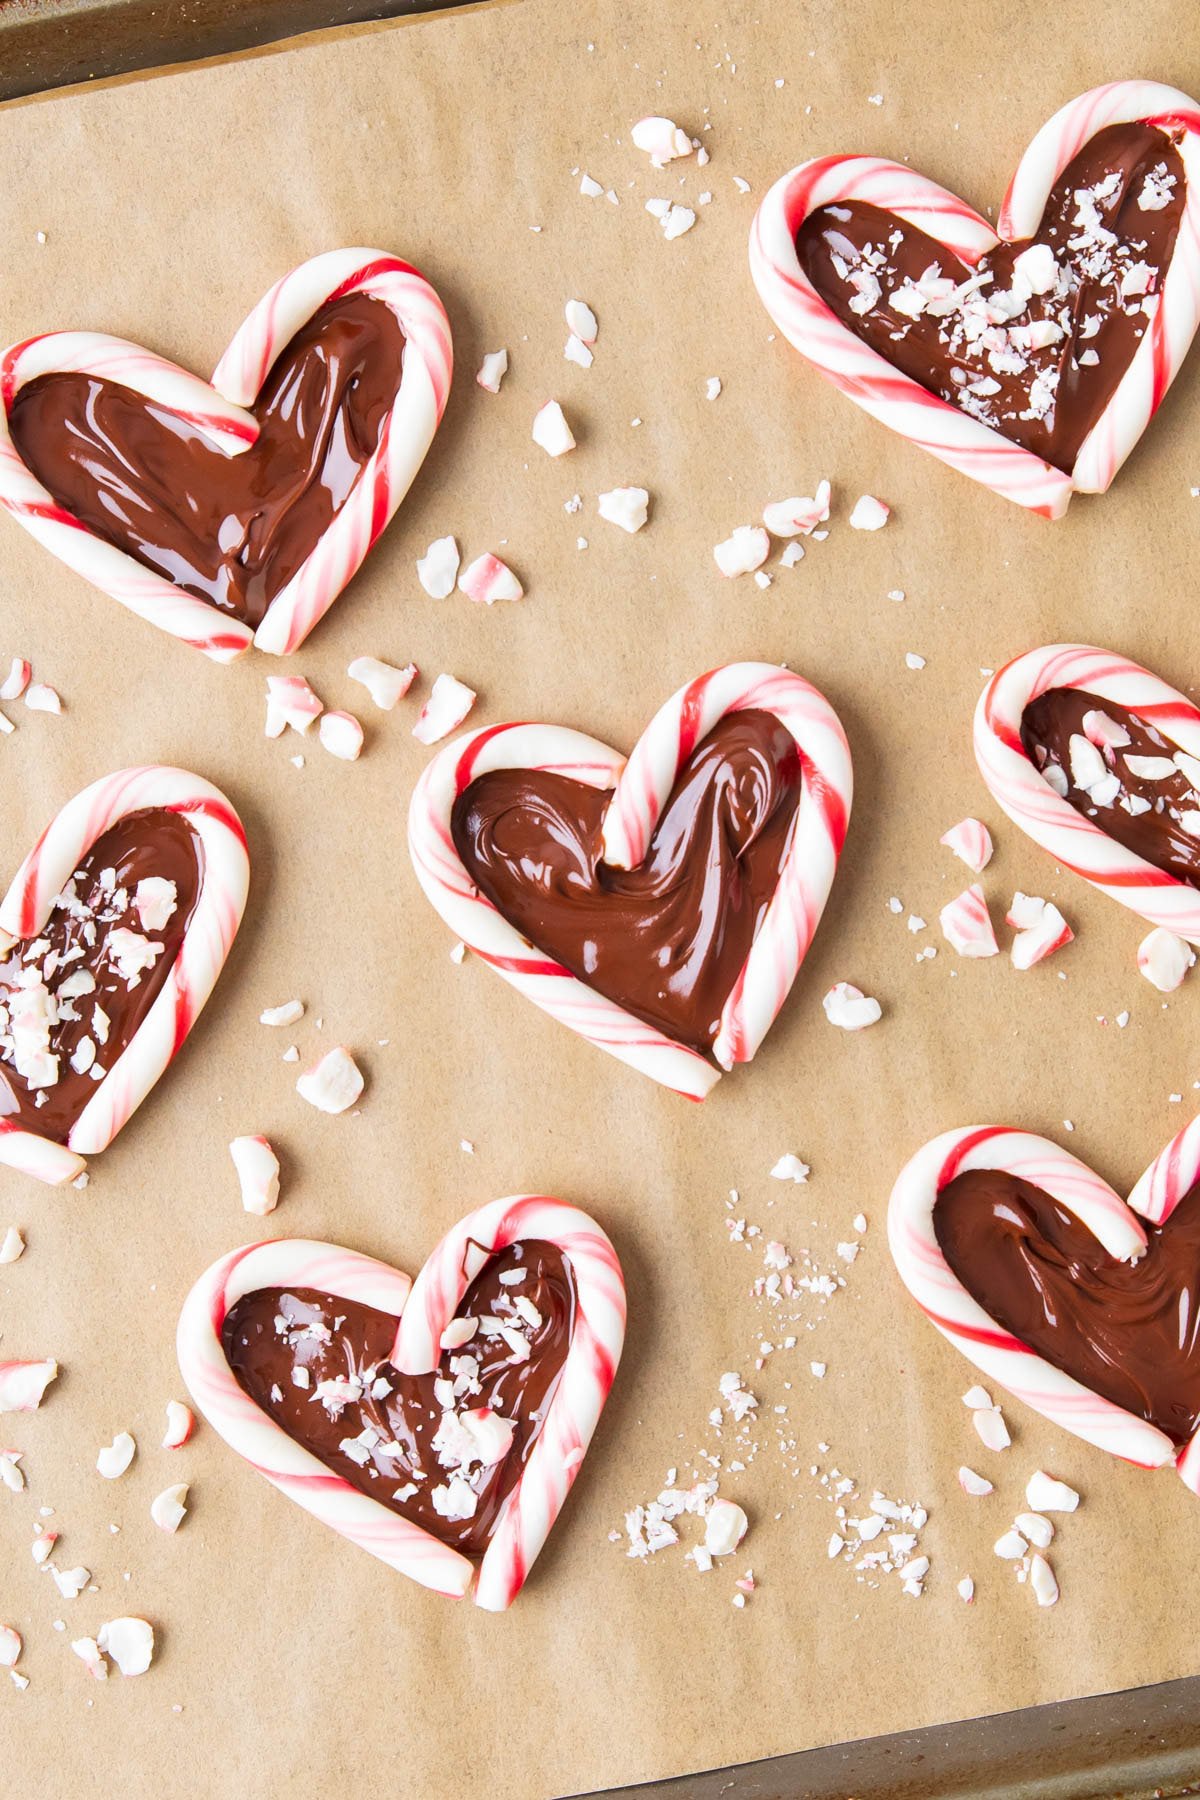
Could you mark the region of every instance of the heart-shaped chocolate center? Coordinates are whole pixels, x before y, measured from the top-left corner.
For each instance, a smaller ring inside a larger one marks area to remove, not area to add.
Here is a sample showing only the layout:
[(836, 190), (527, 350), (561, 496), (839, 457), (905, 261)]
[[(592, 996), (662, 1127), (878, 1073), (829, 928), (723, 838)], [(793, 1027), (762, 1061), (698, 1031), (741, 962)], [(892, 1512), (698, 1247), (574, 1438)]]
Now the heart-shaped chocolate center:
[(62, 1144), (102, 1078), (131, 1041), (151, 1007), (177, 957), (198, 896), (202, 873), (200, 841), (182, 815), (165, 809), (148, 809), (128, 814), (98, 837), (55, 902), (38, 938), (18, 941), (0, 960), (0, 1116)]
[(1111, 837), (1155, 867), (1192, 886), (1200, 886), (1200, 760), (1183, 751), (1148, 720), (1083, 689), (1059, 688), (1045, 691), (1023, 709), (1020, 737), (1026, 753), (1059, 795)]
[(942, 243), (894, 214), (859, 201), (835, 202), (816, 209), (804, 220), (795, 242), (801, 267), (821, 298), (848, 329), (909, 378), (1069, 475), (1083, 442), (1114, 394), (1147, 328), (1173, 250), (1186, 195), (1186, 174), (1172, 136), (1155, 126), (1135, 122), (1108, 126), (1096, 133), (1057, 178), (1034, 238), (998, 245), (972, 269)]
[(447, 1347), (435, 1374), (403, 1376), (390, 1361), (398, 1326), (395, 1316), (357, 1302), (307, 1289), (258, 1289), (242, 1297), (227, 1313), (220, 1333), (224, 1353), (240, 1386), (276, 1424), (346, 1482), (474, 1560), (485, 1552), (504, 1500), (520, 1478), (544, 1422), (569, 1347), (575, 1314), (575, 1283), (561, 1252), (550, 1243), (526, 1239), (493, 1256), (469, 1287), (443, 1340)]
[(749, 953), (758, 925), (776, 887), (800, 800), (801, 760), (794, 738), (771, 714), (748, 710), (725, 716), (696, 748), (680, 773), (640, 866), (626, 872), (603, 862), (601, 830), (611, 793), (553, 773), (511, 768), (487, 773), (470, 782), (455, 804), (451, 829), (458, 855), (478, 888), (519, 932), (592, 988), (675, 1041), (705, 1053), (718, 1033), (721, 1010)]
[(271, 602), (312, 552), (376, 448), (401, 382), (404, 337), (395, 315), (384, 302), (357, 293), (325, 304), (279, 354), (252, 409), (261, 429), (254, 445), (232, 457), (215, 448), (191, 423), (119, 384), (71, 372), (49, 373), (21, 388), (10, 410), (9, 427), (16, 451), (56, 501), (97, 535), (185, 590), (256, 628)]
[(1192, 1188), (1162, 1227), (1147, 1227), (1148, 1250), (1136, 1263), (1121, 1262), (1109, 1255), (1082, 1223), (1043, 1190), (1001, 1170), (974, 1170), (953, 1178), (939, 1194), (933, 1217), (936, 1239), (953, 1273), (996, 1323), (1019, 1341), (1105, 1399), (1154, 1424), (1179, 1446), (1190, 1440), (1200, 1421), (1200, 1189)]

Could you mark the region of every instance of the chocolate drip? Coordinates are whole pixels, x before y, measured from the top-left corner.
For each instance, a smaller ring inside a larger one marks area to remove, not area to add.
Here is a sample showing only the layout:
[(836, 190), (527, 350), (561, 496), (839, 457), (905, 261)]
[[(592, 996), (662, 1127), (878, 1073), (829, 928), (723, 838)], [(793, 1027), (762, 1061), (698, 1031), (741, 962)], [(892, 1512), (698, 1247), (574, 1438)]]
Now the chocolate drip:
[[(1152, 308), (1171, 257), (1185, 202), (1186, 175), (1171, 135), (1153, 126), (1128, 122), (1098, 131), (1057, 179), (1034, 238), (999, 245), (972, 269), (932, 237), (890, 212), (853, 200), (814, 209), (797, 234), (797, 256), (811, 284), (844, 325), (910, 378), (1068, 474), (1082, 443), (1111, 398), (1149, 324), (1142, 300)], [(1047, 292), (1031, 292), (1016, 312), (1009, 307), (1017, 258), (1033, 244), (1052, 250), (1058, 276)], [(957, 285), (987, 274), (991, 281), (953, 303), (924, 283), (934, 302), (920, 307), (918, 285), (930, 271)]]
[[(519, 1478), (541, 1431), (567, 1353), (574, 1321), (575, 1289), (569, 1266), (555, 1245), (528, 1239), (493, 1256), (468, 1289), (455, 1317), (480, 1320), (478, 1331), (459, 1349), (445, 1351), (434, 1375), (402, 1376), (390, 1361), (398, 1324), (394, 1316), (362, 1304), (308, 1289), (259, 1289), (238, 1300), (223, 1320), (222, 1349), (241, 1387), (284, 1431), (355, 1488), (424, 1528), (471, 1559), (483, 1556), (504, 1502)], [(501, 1461), (472, 1475), (475, 1509), (470, 1518), (450, 1518), (434, 1503), (454, 1475), (434, 1444), (444, 1412), (486, 1408), (514, 1426), (511, 1446)], [(317, 1384), (333, 1380), (348, 1384), (358, 1395), (340, 1401), (341, 1388), (326, 1400)], [(528, 1352), (519, 1360), (509, 1340), (490, 1329), (499, 1323), (525, 1340)], [(524, 1299), (539, 1323), (517, 1307)]]
[[(1027, 754), (1073, 807), (1125, 847), (1181, 881), (1200, 886), (1200, 759), (1191, 759), (1151, 723), (1085, 690), (1050, 689), (1024, 708), (1020, 737)], [(1103, 758), (1111, 778), (1098, 787), (1082, 787), (1075, 776), (1096, 774), (1095, 757), (1088, 757), (1086, 718), (1096, 739), (1114, 735), (1107, 727), (1117, 725), (1130, 741), (1123, 746), (1093, 746)], [(1171, 773), (1139, 774), (1128, 759), (1151, 758), (1157, 764), (1171, 763)], [(1072, 751), (1072, 740), (1084, 739), (1084, 749)], [(1101, 723), (1088, 718), (1089, 714), (1100, 715)], [(1173, 760), (1183, 755), (1183, 767)]]
[(1200, 1188), (1192, 1188), (1162, 1228), (1148, 1228), (1149, 1248), (1140, 1260), (1128, 1264), (1112, 1258), (1077, 1219), (1042, 1190), (1003, 1171), (978, 1170), (956, 1176), (940, 1193), (933, 1217), (937, 1240), (956, 1277), (1004, 1330), (1104, 1398), (1155, 1425), (1180, 1446), (1189, 1439), (1200, 1420)]
[(279, 354), (253, 410), (261, 431), (254, 445), (233, 457), (217, 449), (188, 422), (117, 383), (72, 373), (47, 374), (20, 390), (9, 413), (9, 427), (17, 451), (58, 503), (100, 536), (180, 587), (256, 628), (270, 603), (310, 554), (375, 449), (400, 383), (404, 338), (393, 311), (383, 303), (360, 294), (327, 303)]
[(563, 776), (517, 769), (491, 772), (472, 781), (455, 804), (451, 829), (458, 854), (479, 889), (527, 939), (602, 994), (676, 1041), (707, 1052), (718, 1032), (721, 1009), (734, 985), (775, 888), (800, 798), (801, 760), (793, 737), (774, 717), (755, 710), (725, 716), (693, 752), (676, 783), (641, 866), (626, 873), (602, 861), (601, 827), (610, 795)]
[[(93, 1093), (100, 1074), (111, 1068), (145, 1019), (176, 959), (199, 892), (203, 854), (198, 838), (180, 813), (149, 808), (126, 816), (101, 835), (83, 858), (72, 880), (37, 939), (18, 941), (0, 963), (0, 1116), (62, 1144)], [(66, 1002), (68, 1013), (50, 1030), (49, 1049), (57, 1062), (57, 1079), (45, 1086), (30, 1086), (15, 1065), (9, 1021), (22, 974), (42, 972), (51, 994), (84, 971), (94, 979), (94, 989)], [(157, 876), (175, 884), (174, 910), (164, 927), (146, 930), (134, 903), (138, 882)], [(111, 935), (119, 929), (163, 946), (151, 965), (127, 980), (111, 956)], [(94, 1062), (84, 1067), (71, 1066), (86, 1041), (94, 1051)]]

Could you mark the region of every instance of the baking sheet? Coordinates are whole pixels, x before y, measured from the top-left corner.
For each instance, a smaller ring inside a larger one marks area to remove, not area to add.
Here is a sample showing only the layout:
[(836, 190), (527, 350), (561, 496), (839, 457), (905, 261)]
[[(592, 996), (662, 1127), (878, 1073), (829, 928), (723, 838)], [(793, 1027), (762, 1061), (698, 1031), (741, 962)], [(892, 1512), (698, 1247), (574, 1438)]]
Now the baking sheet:
[[(454, 322), (459, 374), (440, 437), (404, 508), (353, 588), (294, 662), (329, 703), (363, 711), (369, 742), (358, 766), (260, 737), (265, 658), (214, 668), (96, 595), (4, 522), (3, 655), (22, 653), (65, 697), (63, 719), (25, 714), (4, 749), (11, 864), (58, 803), (95, 775), (135, 760), (177, 760), (221, 783), (244, 814), (255, 863), (250, 908), (229, 966), (193, 1041), (81, 1192), (50, 1193), (0, 1173), (0, 1212), (28, 1234), (26, 1258), (0, 1272), (1, 1355), (57, 1355), (65, 1371), (39, 1414), (5, 1421), (30, 1489), (0, 1496), (5, 1615), (26, 1636), (29, 1691), (3, 1695), (13, 1792), (80, 1791), (102, 1772), (133, 1794), (346, 1792), (366, 1781), (396, 1796), (549, 1796), (1195, 1672), (1195, 1501), (1173, 1477), (1126, 1470), (1009, 1406), (1014, 1449), (988, 1459), (958, 1401), (972, 1375), (905, 1301), (883, 1241), (886, 1193), (907, 1153), (946, 1125), (997, 1119), (1060, 1135), (1123, 1188), (1189, 1114), (1199, 1076), (1191, 990), (1164, 1004), (1134, 970), (1140, 923), (1064, 875), (996, 815), (968, 753), (981, 667), (1058, 636), (1108, 642), (1189, 689), (1200, 359), (1193, 358), (1113, 492), (1051, 527), (978, 490), (864, 419), (775, 339), (744, 268), (750, 216), (771, 178), (804, 155), (856, 147), (904, 157), (981, 205), (997, 202), (1021, 147), (1055, 106), (1090, 84), (1129, 72), (1192, 81), (1200, 29), (1164, 0), (1129, 6), (1099, 34), (1087, 0), (1011, 10), (893, 6), (687, 8), (672, 21), (613, 3), (574, 13), (527, 0), (521, 6), (382, 29), (271, 56), (0, 112), (5, 256), (0, 339), (76, 324), (131, 335), (203, 371), (268, 282), (314, 250), (352, 241), (400, 250), (436, 281)], [(368, 714), (344, 667), (364, 652), (454, 672), (481, 692), (474, 722), (545, 715), (626, 744), (680, 681), (728, 657), (788, 660), (839, 707), (855, 753), (858, 801), (831, 907), (789, 1003), (756, 1062), (692, 1108), (571, 1038), (479, 966), (450, 964), (448, 935), (418, 892), (402, 841), (407, 796), (423, 762), (405, 712)], [(493, 1194), (542, 1187), (594, 1209), (623, 1255), (632, 1306), (625, 1360), (586, 1468), (526, 1591), (506, 1618), (489, 1618), (395, 1578), (285, 1502), (204, 1429), (182, 1454), (158, 1450), (181, 1296), (209, 1260), (257, 1233), (238, 1206), (227, 1140), (260, 1130), (280, 1146), (286, 1185), (272, 1231), (336, 1239), (413, 1269), (449, 1222)], [(608, 1533), (701, 1451), (739, 1457), (706, 1423), (728, 1369), (760, 1395), (757, 1453), (722, 1483), (753, 1520), (736, 1568), (699, 1576), (676, 1549), (638, 1565)], [(936, 839), (966, 812), (990, 822), (999, 848), (983, 883), (1000, 914), (1015, 887), (1057, 899), (1079, 941), (1036, 971), (958, 963), (936, 934), (936, 910), (970, 879)], [(811, 1464), (928, 1508), (931, 1573), (920, 1601), (826, 1561), (831, 1506)], [(835, 481), (833, 532), (765, 591), (718, 576), (710, 548), (774, 497), (810, 492), (823, 474)], [(1039, 1465), (1074, 1481), (1086, 1498), (1053, 1547), (1063, 1602), (1042, 1614), (990, 1551)], [(369, 1074), (361, 1116), (324, 1120), (305, 1108), (259, 1010), (298, 994), (301, 1054), (346, 1040)], [(528, 598), (490, 611), (421, 594), (413, 561), (443, 532), (513, 563)], [(125, 1609), (153, 1618), (161, 1649), (148, 1677), (94, 1689), (66, 1643)], [(768, 1236), (846, 1275), (845, 1289), (780, 1312), (749, 1294)], [(654, 110), (703, 135), (712, 161), (655, 173), (627, 141), (630, 122)], [(101, 1591), (63, 1602), (26, 1556), (41, 1506)], [(841, 978), (880, 996), (885, 1022), (855, 1037), (828, 1028), (819, 996)], [(652, 491), (651, 525), (630, 539), (595, 517), (597, 492), (636, 481)], [(554, 463), (528, 441), (531, 416), (549, 394), (563, 400), (580, 448)], [(594, 369), (564, 363), (563, 302), (583, 297), (601, 319)], [(689, 235), (666, 243), (643, 201), (713, 194)], [(186, 1477), (194, 1510), (176, 1539), (150, 1526), (149, 1499)], [(94, 1474), (95, 1450), (125, 1427), (140, 1441), (135, 1467), (116, 1485)], [(894, 518), (874, 537), (845, 526), (859, 492), (886, 497)], [(482, 352), (505, 344), (513, 367), (498, 398), (473, 384)], [(959, 1462), (987, 1463), (997, 1495), (968, 1503), (954, 1479)], [(781, 1186), (767, 1172), (790, 1149), (813, 1165), (808, 1187)], [(852, 1268), (836, 1258), (860, 1209), (870, 1224)], [(731, 1215), (764, 1227), (749, 1247), (728, 1242)], [(732, 1576), (750, 1566), (759, 1587), (735, 1612)], [(800, 1340), (756, 1373), (759, 1341)], [(584, 169), (620, 202), (578, 194)], [(963, 1607), (954, 1582), (970, 1571), (979, 1599)]]

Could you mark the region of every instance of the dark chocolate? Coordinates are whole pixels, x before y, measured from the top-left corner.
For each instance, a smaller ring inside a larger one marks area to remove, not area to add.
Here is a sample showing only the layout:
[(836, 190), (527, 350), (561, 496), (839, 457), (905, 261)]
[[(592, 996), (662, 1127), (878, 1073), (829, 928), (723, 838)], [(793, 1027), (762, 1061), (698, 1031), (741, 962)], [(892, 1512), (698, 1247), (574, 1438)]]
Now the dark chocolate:
[(679, 776), (641, 864), (631, 872), (614, 869), (602, 860), (601, 826), (610, 794), (561, 775), (517, 769), (489, 772), (470, 783), (454, 805), (451, 831), (459, 855), (476, 886), (527, 939), (592, 987), (668, 1037), (704, 1053), (712, 1047), (722, 1012), (775, 888), (800, 799), (801, 759), (793, 737), (774, 717), (757, 710), (727, 715), (695, 749)]
[[(465, 1293), (455, 1317), (479, 1319), (479, 1328), (464, 1346), (444, 1352), (434, 1375), (402, 1376), (390, 1361), (397, 1329), (396, 1317), (363, 1304), (307, 1289), (259, 1289), (241, 1298), (226, 1315), (221, 1334), (223, 1350), (241, 1387), (284, 1431), (355, 1488), (425, 1529), (461, 1553), (478, 1561), (487, 1547), (500, 1509), (519, 1478), (539, 1435), (568, 1350), (576, 1311), (574, 1279), (560, 1251), (550, 1243), (528, 1239), (492, 1257)], [(468, 1482), (476, 1501), (471, 1517), (451, 1518), (434, 1502), (455, 1476), (453, 1458), (436, 1443), (444, 1415), (484, 1408), (513, 1425), (512, 1444), (500, 1463), (474, 1469)], [(528, 1353), (519, 1361), (510, 1342), (491, 1327), (501, 1324), (524, 1340)], [(349, 1383), (351, 1398), (344, 1387), (322, 1396), (320, 1382)], [(540, 1323), (533, 1324), (516, 1303), (523, 1298)]]
[[(147, 1015), (177, 956), (200, 889), (203, 851), (198, 838), (182, 814), (162, 809), (147, 809), (127, 815), (101, 835), (84, 856), (37, 939), (19, 941), (0, 962), (0, 1115), (59, 1143), (65, 1142), (75, 1121), (94, 1092), (97, 1079), (113, 1065)], [(26, 980), (41, 973), (35, 992), (48, 991), (47, 1017), (59, 1016), (49, 1029), (48, 1050), (54, 1059), (58, 1078), (45, 1085), (30, 1085), (17, 1067), (11, 1015)], [(139, 881), (156, 877), (173, 882), (176, 890), (172, 914), (162, 928), (146, 929), (134, 904)], [(162, 947), (151, 964), (127, 979), (111, 955), (113, 931), (126, 931)], [(85, 994), (74, 994), (83, 973), (95, 984)]]
[[(1186, 196), (1186, 175), (1171, 133), (1137, 122), (1108, 126), (1096, 133), (1058, 177), (1034, 238), (999, 245), (972, 269), (932, 237), (887, 211), (853, 200), (814, 209), (797, 233), (797, 254), (807, 278), (842, 323), (911, 379), (1066, 473), (1073, 469), (1081, 444), (1111, 398), (1149, 324), (1142, 299), (1152, 308), (1172, 255)], [(1016, 257), (1036, 243), (1049, 246), (1057, 264), (1057, 282), (1048, 292), (1029, 294), (1016, 312), (1002, 296), (1011, 295)], [(899, 308), (918, 308), (913, 289), (930, 271), (958, 285), (982, 275), (991, 279), (946, 310), (940, 297), (912, 318)], [(1036, 337), (1053, 327), (1055, 341), (1039, 346)]]
[(1163, 1227), (1147, 1227), (1149, 1248), (1139, 1261), (1124, 1264), (1109, 1255), (1080, 1221), (1041, 1189), (1002, 1171), (976, 1170), (956, 1176), (939, 1194), (933, 1217), (937, 1240), (954, 1274), (1005, 1331), (1104, 1398), (1155, 1425), (1180, 1446), (1190, 1438), (1200, 1421), (1200, 1189), (1192, 1188)]
[[(1041, 772), (1060, 771), (1050, 777), (1056, 789), (1077, 810), (1122, 845), (1179, 880), (1200, 886), (1200, 793), (1190, 776), (1200, 785), (1200, 759), (1187, 759), (1168, 774), (1143, 775), (1130, 768), (1129, 758), (1152, 758), (1157, 765), (1184, 753), (1151, 722), (1084, 690), (1058, 688), (1046, 691), (1024, 709), (1021, 724), (1022, 746)], [(1086, 714), (1099, 713), (1128, 736), (1129, 744), (1100, 750), (1113, 780), (1098, 789), (1081, 787), (1074, 778), (1080, 755), (1072, 756), (1072, 737), (1088, 739), (1084, 724)]]
[(256, 628), (270, 603), (311, 553), (375, 449), (401, 380), (404, 336), (393, 312), (383, 302), (358, 294), (328, 302), (278, 356), (252, 409), (261, 429), (254, 445), (232, 457), (218, 449), (191, 424), (117, 383), (73, 373), (51, 373), (21, 389), (10, 410), (9, 429), (19, 454), (57, 502), (104, 539), (179, 586)]

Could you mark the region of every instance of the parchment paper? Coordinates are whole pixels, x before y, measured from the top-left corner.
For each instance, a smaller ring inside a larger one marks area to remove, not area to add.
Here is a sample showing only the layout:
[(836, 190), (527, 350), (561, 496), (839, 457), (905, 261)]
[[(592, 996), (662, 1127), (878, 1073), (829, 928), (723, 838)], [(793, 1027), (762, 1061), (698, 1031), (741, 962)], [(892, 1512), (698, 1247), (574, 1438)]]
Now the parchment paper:
[[(0, 115), (0, 341), (72, 324), (129, 334), (205, 372), (266, 284), (314, 250), (349, 242), (396, 248), (437, 282), (454, 321), (459, 373), (441, 435), (403, 510), (354, 586), (291, 666), (369, 723), (359, 765), (262, 738), (264, 657), (220, 670), (121, 612), (3, 521), (3, 644), (64, 693), (63, 719), (26, 714), (2, 750), (8, 868), (58, 804), (93, 776), (135, 760), (176, 760), (222, 783), (246, 818), (255, 868), (251, 904), (231, 961), (194, 1039), (80, 1194), (0, 1176), (0, 1214), (28, 1233), (26, 1258), (0, 1271), (1, 1355), (59, 1357), (65, 1371), (39, 1414), (4, 1421), (4, 1441), (24, 1450), (28, 1492), (0, 1495), (3, 1613), (27, 1638), (28, 1692), (0, 1691), (7, 1791), (32, 1794), (548, 1796), (1194, 1672), (1198, 1506), (1174, 1477), (1127, 1470), (1009, 1406), (1015, 1448), (988, 1458), (959, 1400), (972, 1375), (904, 1297), (884, 1245), (884, 1204), (898, 1166), (926, 1136), (956, 1123), (1006, 1120), (1061, 1136), (1119, 1186), (1128, 1185), (1195, 1104), (1197, 988), (1163, 1003), (1134, 970), (1141, 923), (1065, 875), (997, 815), (973, 768), (968, 730), (984, 667), (1059, 636), (1111, 643), (1187, 689), (1194, 677), (1197, 355), (1111, 494), (1050, 527), (970, 485), (865, 419), (775, 339), (745, 273), (748, 223), (769, 180), (804, 155), (850, 148), (903, 156), (981, 205), (997, 203), (1019, 151), (1050, 111), (1089, 84), (1136, 72), (1193, 87), (1200, 28), (1170, 0), (1098, 14), (1089, 0), (1039, 6), (926, 5), (524, 4), (320, 41), (281, 54), (14, 107)], [(858, 794), (846, 855), (814, 950), (761, 1056), (695, 1109), (549, 1023), (481, 966), (451, 964), (449, 935), (418, 893), (403, 843), (406, 800), (425, 755), (408, 734), (415, 707), (377, 716), (343, 671), (362, 652), (452, 671), (480, 689), (476, 722), (545, 715), (627, 744), (677, 683), (728, 657), (787, 659), (829, 693), (854, 745)], [(285, 1189), (271, 1232), (329, 1237), (415, 1269), (437, 1235), (472, 1204), (525, 1187), (558, 1192), (595, 1210), (623, 1254), (632, 1314), (624, 1364), (583, 1475), (524, 1595), (501, 1619), (427, 1594), (340, 1541), (271, 1490), (204, 1428), (184, 1453), (159, 1451), (180, 1299), (211, 1258), (263, 1232), (240, 1211), (227, 1140), (259, 1130), (281, 1146)], [(642, 1566), (607, 1536), (674, 1464), (689, 1474), (724, 1372), (737, 1369), (760, 1396), (757, 1458), (723, 1483), (753, 1518), (737, 1565), (700, 1577), (675, 1549)], [(1079, 941), (1033, 973), (958, 961), (936, 934), (937, 909), (971, 879), (936, 841), (965, 812), (989, 821), (1000, 846), (984, 882), (998, 919), (1015, 886), (1059, 900)], [(825, 1559), (832, 1512), (810, 1463), (927, 1506), (932, 1570), (920, 1601)], [(828, 1268), (861, 1209), (870, 1225), (844, 1291), (799, 1309), (799, 1347), (755, 1373), (757, 1343), (786, 1329), (749, 1291), (762, 1251), (728, 1244), (728, 1217), (743, 1216)], [(834, 529), (766, 591), (718, 575), (710, 548), (774, 497), (810, 492), (823, 474), (836, 482)], [(1063, 1602), (1043, 1614), (991, 1552), (1038, 1465), (1073, 1479), (1086, 1499), (1053, 1548)], [(511, 560), (528, 598), (492, 611), (420, 593), (414, 558), (445, 532)], [(154, 1619), (161, 1647), (146, 1678), (94, 1688), (66, 1642), (126, 1609)], [(360, 1116), (324, 1120), (296, 1098), (287, 1040), (309, 1056), (344, 1039), (370, 1077)], [(704, 136), (712, 161), (655, 174), (627, 140), (632, 121), (659, 110)], [(41, 1506), (101, 1590), (62, 1602), (26, 1548)], [(819, 996), (839, 978), (880, 996), (886, 1020), (858, 1037), (828, 1027)], [(627, 482), (651, 489), (652, 523), (632, 539), (595, 517), (597, 492)], [(580, 448), (554, 463), (528, 440), (533, 411), (551, 394), (564, 402)], [(596, 308), (601, 334), (590, 373), (562, 361), (568, 297)], [(707, 191), (694, 231), (667, 243), (642, 203)], [(191, 1515), (175, 1539), (150, 1525), (149, 1499), (180, 1478), (192, 1482)], [(125, 1427), (139, 1438), (138, 1462), (116, 1485), (93, 1473), (96, 1449)], [(845, 526), (859, 492), (886, 497), (893, 521), (875, 537)], [(497, 399), (473, 384), (482, 352), (506, 345), (513, 368)], [(286, 1034), (259, 1027), (258, 1011), (298, 994), (309, 1013)], [(954, 1479), (960, 1461), (986, 1464), (998, 1494), (967, 1503)], [(788, 1149), (813, 1165), (806, 1189), (767, 1178)], [(743, 1612), (732, 1609), (733, 1577), (752, 1565), (760, 1585)], [(579, 196), (585, 169), (621, 202)]]

